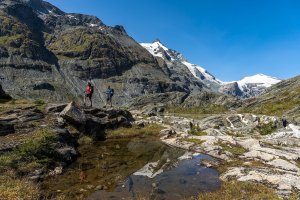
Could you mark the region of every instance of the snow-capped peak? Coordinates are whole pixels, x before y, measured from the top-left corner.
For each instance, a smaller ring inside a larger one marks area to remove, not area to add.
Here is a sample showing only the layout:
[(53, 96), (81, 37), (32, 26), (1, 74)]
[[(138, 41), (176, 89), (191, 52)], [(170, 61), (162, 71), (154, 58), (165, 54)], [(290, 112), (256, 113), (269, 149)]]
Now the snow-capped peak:
[(241, 87), (247, 84), (258, 84), (266, 88), (267, 88), (271, 86), (280, 82), (281, 80), (275, 77), (268, 76), (263, 74), (257, 74), (257, 75), (246, 77), (237, 82), (240, 86)]
[(279, 83), (281, 80), (277, 78), (269, 76), (262, 74), (259, 74), (247, 77), (246, 77), (238, 81), (228, 82), (226, 83), (225, 81), (223, 84), (225, 87), (226, 89), (226, 84), (235, 83), (237, 83), (237, 85), (240, 91), (241, 91), (241, 95), (240, 96), (244, 97), (244, 98), (256, 96), (260, 94), (266, 90), (266, 88), (270, 87), (275, 84)]
[(221, 82), (219, 81), (205, 69), (204, 68), (199, 66), (200, 65), (193, 64), (187, 61), (182, 54), (174, 50), (168, 48), (160, 42), (161, 41), (157, 39), (152, 43), (140, 43), (143, 47), (149, 51), (153, 56), (163, 58), (165, 61), (178, 62), (186, 66), (190, 72), (195, 78), (204, 82), (209, 86), (211, 83), (216, 84), (221, 84)]
[(169, 49), (162, 44), (157, 38), (153, 43), (140, 43), (141, 47), (142, 46), (150, 52), (153, 56), (160, 57), (164, 59), (165, 55)]

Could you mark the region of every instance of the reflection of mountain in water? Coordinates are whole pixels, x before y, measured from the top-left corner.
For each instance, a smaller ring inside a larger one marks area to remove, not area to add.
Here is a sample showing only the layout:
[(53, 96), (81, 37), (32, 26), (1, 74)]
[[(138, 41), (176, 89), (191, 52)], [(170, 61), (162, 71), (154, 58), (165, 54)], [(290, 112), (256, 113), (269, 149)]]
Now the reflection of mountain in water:
[[(184, 152), (179, 149), (162, 145), (154, 155), (153, 158), (158, 156), (158, 160), (154, 162), (149, 162), (142, 168), (127, 178), (125, 182), (118, 185), (114, 191), (97, 191), (88, 198), (89, 200), (112, 199), (140, 199), (146, 197), (150, 199), (182, 199), (188, 197), (194, 196), (203, 191), (211, 191), (217, 189), (220, 185), (217, 171), (212, 169), (204, 168), (199, 165), (202, 159), (212, 159), (208, 156), (202, 155), (191, 156), (191, 159), (180, 160)], [(141, 148), (141, 152), (146, 152), (149, 150), (157, 149), (154, 143), (151, 149), (149, 143), (144, 146), (143, 143), (130, 142), (128, 145), (129, 149), (136, 151), (136, 150)]]

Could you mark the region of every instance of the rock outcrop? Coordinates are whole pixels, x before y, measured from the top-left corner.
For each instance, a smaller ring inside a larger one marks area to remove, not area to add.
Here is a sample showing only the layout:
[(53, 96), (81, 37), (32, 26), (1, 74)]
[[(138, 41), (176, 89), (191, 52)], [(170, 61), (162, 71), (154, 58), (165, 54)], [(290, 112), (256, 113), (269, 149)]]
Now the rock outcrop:
[(285, 127), (280, 118), (272, 116), (248, 114), (229, 114), (202, 116), (200, 119), (193, 119), (168, 115), (160, 115), (141, 118), (142, 110), (133, 112), (136, 119), (141, 119), (134, 122), (137, 124), (157, 123), (165, 127), (161, 132), (161, 139), (167, 144), (195, 152), (204, 153), (219, 159), (219, 163), (200, 163), (203, 165), (219, 169), (221, 173), (221, 179), (225, 181), (233, 180), (262, 183), (268, 187), (274, 188), (278, 195), (286, 199), (291, 195), (294, 191), (299, 194), (300, 188), (299, 182), (300, 172), (299, 164), (300, 154), (299, 142), (300, 132), (300, 127), (290, 124)]
[(90, 135), (97, 138), (105, 138), (105, 134), (104, 130), (108, 128), (113, 129), (122, 126), (126, 127), (130, 126), (133, 120), (132, 116), (130, 112), (124, 110), (114, 109), (100, 109), (96, 108), (84, 109), (79, 107), (73, 102), (69, 103), (65, 109), (59, 115), (68, 123), (74, 126), (81, 132), (84, 134)]

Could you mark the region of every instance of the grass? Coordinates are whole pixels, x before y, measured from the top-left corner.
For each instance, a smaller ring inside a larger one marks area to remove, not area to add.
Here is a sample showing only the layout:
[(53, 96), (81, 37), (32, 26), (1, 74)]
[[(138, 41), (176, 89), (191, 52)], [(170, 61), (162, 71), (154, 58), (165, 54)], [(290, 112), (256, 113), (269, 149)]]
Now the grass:
[(187, 132), (189, 133), (189, 134), (197, 136), (203, 136), (207, 135), (207, 133), (201, 130), (198, 125), (192, 125), (191, 130)]
[(146, 135), (157, 136), (163, 128), (163, 127), (157, 124), (150, 124), (152, 125), (147, 125), (144, 127), (140, 127), (134, 126), (130, 128), (126, 128), (122, 127), (114, 130), (108, 130), (107, 133), (107, 138), (120, 138), (133, 137), (137, 136)]
[(24, 38), (21, 36), (23, 35), (13, 35), (11, 36), (4, 36), (0, 37), (0, 44), (3, 45), (8, 45), (12, 42), (18, 39)]
[(0, 155), (0, 170), (15, 169), (23, 173), (27, 173), (43, 166), (49, 166), (59, 160), (59, 156), (57, 152), (53, 149), (52, 144), (57, 140), (57, 136), (47, 129), (42, 129), (37, 131), (32, 136), (31, 140), (15, 148), (10, 152), (5, 153)]
[(269, 122), (271, 123), (259, 125), (256, 129), (261, 135), (268, 135), (274, 132), (274, 130), (275, 132), (277, 128), (276, 126), (273, 122)]
[(227, 151), (235, 155), (236, 156), (238, 156), (244, 154), (247, 150), (241, 146), (239, 145), (234, 145), (227, 142), (219, 142), (215, 145), (221, 146), (224, 151)]
[(290, 196), (288, 200), (299, 200), (300, 196), (300, 194), (296, 191), (294, 191)]
[(93, 143), (93, 139), (91, 137), (87, 136), (83, 136), (78, 139), (78, 144), (81, 145), (88, 145)]
[(297, 87), (293, 87), (285, 88), (285, 89), (274, 94), (274, 98), (254, 106), (255, 107), (247, 107), (240, 110), (241, 112), (246, 113), (252, 113), (268, 115), (282, 116), (285, 112), (297, 107), (300, 105), (300, 87), (295, 86)]
[(4, 175), (0, 175), (0, 199), (6, 200), (23, 199), (30, 200), (34, 200), (39, 199), (39, 187), (34, 183), (33, 182), (26, 179), (17, 179), (10, 175), (6, 174)]
[(199, 139), (191, 138), (183, 138), (182, 141), (184, 141), (192, 143), (199, 145), (203, 144), (205, 141)]
[(273, 200), (278, 200), (280, 199), (276, 193), (275, 192), (275, 191), (261, 184), (254, 183), (248, 182), (241, 182), (233, 181), (231, 182), (224, 182), (219, 190), (212, 192), (201, 193), (198, 197), (193, 199), (202, 200), (210, 200), (214, 199), (231, 200), (261, 200), (263, 199), (268, 200), (266, 199)]
[(228, 109), (221, 105), (211, 104), (207, 106), (195, 107), (188, 108), (177, 106), (168, 106), (166, 110), (170, 113), (179, 114), (194, 114), (192, 115), (198, 114), (196, 115), (205, 114), (219, 114), (224, 113), (228, 111)]

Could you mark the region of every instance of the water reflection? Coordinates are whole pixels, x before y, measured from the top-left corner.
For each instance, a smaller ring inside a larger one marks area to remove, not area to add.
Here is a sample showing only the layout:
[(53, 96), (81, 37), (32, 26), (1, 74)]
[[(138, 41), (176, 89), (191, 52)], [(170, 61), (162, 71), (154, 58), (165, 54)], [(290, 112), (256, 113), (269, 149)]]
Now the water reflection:
[(201, 159), (211, 159), (210, 157), (202, 155), (195, 156), (191, 159), (182, 160), (177, 158), (181, 158), (186, 154), (183, 150), (167, 146), (155, 138), (148, 138), (144, 138), (109, 140), (92, 145), (81, 147), (80, 152), (82, 156), (62, 175), (48, 180), (43, 184), (43, 188), (53, 194), (64, 193), (69, 199), (82, 199), (87, 198), (91, 200), (104, 199), (142, 199), (139, 197), (148, 197), (145, 199), (181, 199), (185, 197), (191, 196), (203, 191), (213, 190), (219, 187), (218, 173), (214, 170), (200, 167), (199, 164)]

